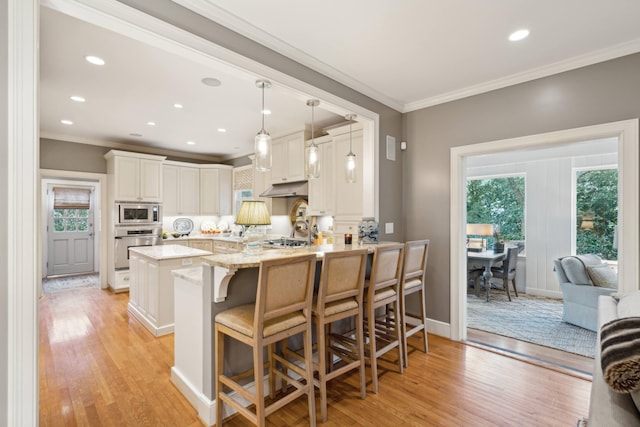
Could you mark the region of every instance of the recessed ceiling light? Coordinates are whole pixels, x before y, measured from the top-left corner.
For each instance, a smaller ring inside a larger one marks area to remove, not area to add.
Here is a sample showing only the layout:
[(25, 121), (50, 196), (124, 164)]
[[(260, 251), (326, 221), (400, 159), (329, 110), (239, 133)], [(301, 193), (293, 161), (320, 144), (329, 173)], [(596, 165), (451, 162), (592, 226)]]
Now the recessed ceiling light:
[(86, 101), (84, 97), (80, 96), (73, 95), (75, 96), (71, 96), (70, 99), (77, 102), (84, 102)]
[(190, 145), (195, 145), (195, 142), (193, 141), (187, 141), (187, 144)]
[(85, 56), (85, 59), (92, 64), (97, 65), (104, 65), (105, 63), (105, 61), (103, 59), (96, 56), (88, 55), (89, 56)]
[(59, 121), (62, 122), (60, 123), (67, 125), (73, 125), (73, 121), (67, 119), (63, 119)]
[(271, 110), (267, 109), (263, 109), (265, 110), (262, 110), (262, 114), (265, 115), (271, 115)]
[(204, 84), (208, 86), (215, 87), (217, 87), (221, 85), (221, 81), (215, 78), (207, 77), (208, 78), (204, 78), (200, 81)]
[(131, 133), (128, 135), (135, 137), (141, 137), (144, 135), (137, 133)]
[(156, 124), (155, 122), (151, 121), (147, 122), (147, 125), (150, 126), (155, 126)]
[(173, 106), (177, 109), (179, 109), (183, 108), (183, 105), (179, 103), (175, 103)]
[(225, 133), (228, 131), (224, 128), (218, 128), (217, 131), (221, 133)]
[(522, 29), (514, 32), (509, 35), (509, 40), (512, 41), (519, 41), (529, 36), (530, 32), (526, 29)]

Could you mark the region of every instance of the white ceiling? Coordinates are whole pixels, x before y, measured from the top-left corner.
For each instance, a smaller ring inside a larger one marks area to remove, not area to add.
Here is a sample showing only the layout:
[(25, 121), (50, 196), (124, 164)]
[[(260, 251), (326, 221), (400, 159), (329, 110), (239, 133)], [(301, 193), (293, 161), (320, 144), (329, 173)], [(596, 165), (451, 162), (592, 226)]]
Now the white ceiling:
[[(341, 0), (276, 0), (269, 2), (254, 0), (173, 0), (329, 76), (393, 108), (406, 112), (640, 51), (640, 0), (539, 0), (535, 1), (499, 0)], [(229, 158), (251, 152), (253, 137), (260, 128), (260, 90), (255, 87), (255, 74), (192, 62), (159, 49), (94, 26), (43, 7), (41, 19), (41, 131), (43, 136), (87, 142), (115, 142)], [(265, 128), (275, 136), (310, 122), (311, 110), (306, 105), (307, 96), (276, 86), (265, 93), (265, 105), (274, 112), (266, 118)], [(342, 118), (320, 108), (316, 108), (316, 126), (338, 123)], [(518, 43), (507, 41), (508, 34), (519, 28), (528, 28), (532, 35)], [(100, 69), (82, 60), (89, 53), (102, 56), (108, 63)], [(214, 89), (199, 82), (203, 77), (215, 77), (223, 83)], [(75, 94), (88, 98), (82, 105), (68, 99)], [(72, 127), (60, 124), (63, 117), (74, 121)], [(186, 106), (178, 111), (171, 106), (178, 101)], [(217, 127), (227, 128), (227, 134), (217, 133)], [(158, 123), (154, 128), (146, 125), (150, 119)], [(185, 145), (188, 140), (196, 141), (196, 145)]]

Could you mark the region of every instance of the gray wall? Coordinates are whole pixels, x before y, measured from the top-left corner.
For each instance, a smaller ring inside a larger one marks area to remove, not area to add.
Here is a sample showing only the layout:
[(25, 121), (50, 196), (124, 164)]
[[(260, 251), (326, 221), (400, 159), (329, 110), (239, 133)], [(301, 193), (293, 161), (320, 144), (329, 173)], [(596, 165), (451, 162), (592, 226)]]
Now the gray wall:
[[(399, 144), (402, 136), (402, 114), (360, 93), (240, 35), (222, 26), (184, 8), (169, 0), (118, 0), (158, 18), (256, 61), (379, 114), (380, 118), (380, 153), (383, 158), (386, 146), (386, 135), (394, 136)], [(398, 151), (395, 162), (380, 159), (380, 211), (379, 220), (382, 225), (386, 222), (395, 222), (395, 233), (391, 235), (382, 235), (382, 239), (399, 241), (404, 239), (404, 228), (402, 222), (402, 162)], [(371, 59), (371, 66), (375, 66), (376, 57)]]
[[(8, 190), (9, 189), (8, 176), (8, 118), (8, 70), (8, 32), (4, 29), (0, 33), (0, 64), (4, 64), (0, 69), (0, 98), (6, 102), (0, 102), (0, 207), (0, 226), (3, 230), (8, 230), (8, 210), (10, 206)], [(8, 311), (8, 295), (9, 281), (7, 260), (10, 242), (5, 231), (3, 231), (3, 238), (0, 238), (0, 372), (0, 425), (7, 425), (8, 421), (8, 337), (9, 328), (7, 315)], [(3, 0), (0, 4), (0, 28), (5, 29), (8, 28), (8, 3)]]
[(450, 319), (450, 260), (449, 256), (450, 244), (450, 148), (472, 144), (636, 118), (640, 116), (640, 54), (636, 54), (456, 101), (405, 114), (403, 118), (403, 134), (408, 143), (408, 149), (404, 154), (403, 190), (404, 196), (404, 215), (407, 240), (424, 236), (431, 239), (428, 270), (427, 313), (429, 318), (448, 323)]

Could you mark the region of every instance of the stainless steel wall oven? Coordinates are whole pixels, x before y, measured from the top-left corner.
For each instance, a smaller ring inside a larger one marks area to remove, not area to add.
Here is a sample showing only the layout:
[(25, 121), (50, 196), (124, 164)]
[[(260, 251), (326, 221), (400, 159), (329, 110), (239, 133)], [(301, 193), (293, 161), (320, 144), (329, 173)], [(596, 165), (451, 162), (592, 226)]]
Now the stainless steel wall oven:
[(162, 225), (149, 225), (147, 226), (115, 226), (115, 270), (129, 269), (129, 247), (152, 246), (157, 245), (162, 243)]

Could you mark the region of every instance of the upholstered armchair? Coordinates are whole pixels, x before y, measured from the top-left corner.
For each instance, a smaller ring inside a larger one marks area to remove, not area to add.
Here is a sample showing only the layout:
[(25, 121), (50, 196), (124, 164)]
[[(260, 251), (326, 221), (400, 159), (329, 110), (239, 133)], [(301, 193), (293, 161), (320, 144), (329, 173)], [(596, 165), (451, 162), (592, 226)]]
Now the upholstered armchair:
[(598, 299), (600, 295), (609, 295), (617, 291), (617, 275), (599, 256), (592, 254), (569, 256), (554, 260), (554, 267), (563, 296), (563, 321), (596, 332), (598, 328), (597, 317)]

